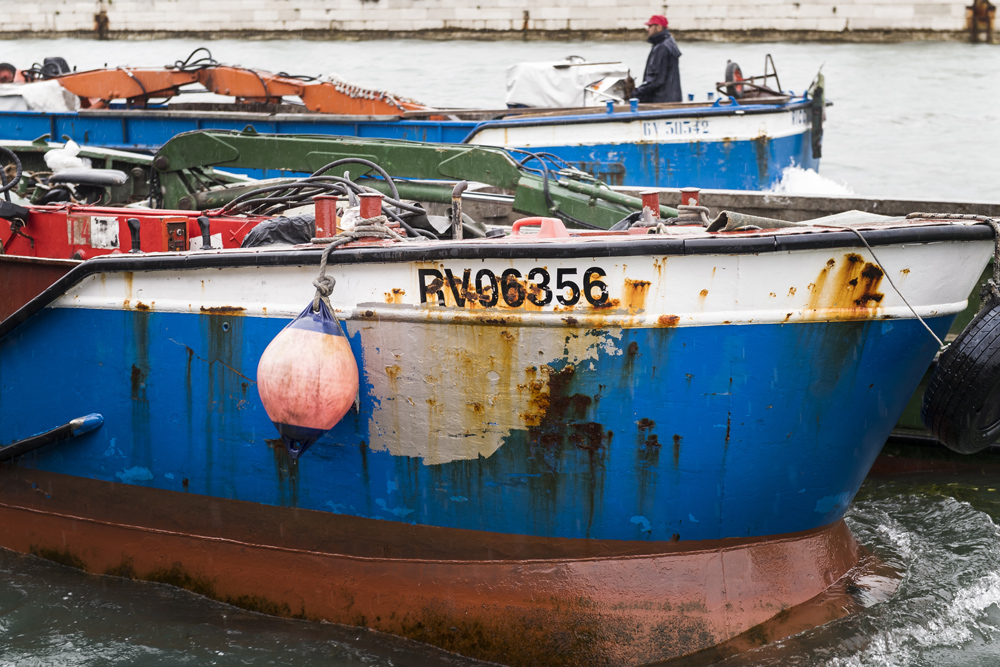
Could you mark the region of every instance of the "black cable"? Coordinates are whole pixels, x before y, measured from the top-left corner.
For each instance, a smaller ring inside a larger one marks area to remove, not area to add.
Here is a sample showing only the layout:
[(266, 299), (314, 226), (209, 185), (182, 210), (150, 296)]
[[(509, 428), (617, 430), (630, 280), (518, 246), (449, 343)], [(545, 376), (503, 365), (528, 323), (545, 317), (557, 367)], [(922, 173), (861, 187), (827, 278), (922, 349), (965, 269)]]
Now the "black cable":
[[(513, 149), (519, 152), (528, 154), (522, 161), (518, 163), (518, 166), (527, 170), (524, 166), (527, 162), (533, 159), (537, 159), (541, 166), (540, 171), (543, 181), (543, 192), (548, 209), (556, 216), (565, 222), (587, 229), (605, 229), (603, 227), (578, 219), (563, 211), (558, 207), (552, 198), (549, 186), (549, 169), (546, 159), (557, 157), (547, 153), (532, 153), (518, 149)], [(552, 160), (553, 165), (557, 166), (556, 161)], [(561, 162), (566, 163), (560, 159)]]
[[(218, 66), (220, 63), (213, 58), (211, 52), (205, 47), (200, 47), (192, 51), (184, 61), (175, 61), (173, 65), (166, 65), (165, 69), (174, 69), (180, 71), (193, 71), (209, 67)], [(194, 60), (194, 56), (203, 50), (208, 56)]]
[(371, 161), (360, 158), (344, 158), (330, 163), (313, 172), (312, 176), (320, 176), (325, 172), (337, 166), (345, 164), (360, 164), (376, 170), (388, 184), (391, 190), (394, 199), (399, 200), (400, 198), (398, 191), (394, 182), (387, 172), (378, 165)]

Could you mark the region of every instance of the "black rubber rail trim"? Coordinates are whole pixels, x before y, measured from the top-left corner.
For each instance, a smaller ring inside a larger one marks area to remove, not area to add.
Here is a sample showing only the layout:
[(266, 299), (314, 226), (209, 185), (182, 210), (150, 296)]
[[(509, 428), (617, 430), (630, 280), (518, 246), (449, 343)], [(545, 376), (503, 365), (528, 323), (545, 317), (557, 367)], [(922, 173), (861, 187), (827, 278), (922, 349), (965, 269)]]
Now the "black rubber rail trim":
[[(375, 247), (342, 247), (331, 255), (329, 265), (338, 265), (416, 261), (444, 261), (494, 259), (559, 259), (694, 255), (751, 255), (765, 252), (864, 247), (857, 235), (848, 231), (822, 231), (824, 232), (749, 236), (737, 233), (724, 233), (702, 238), (684, 238), (656, 236), (613, 237), (609, 240), (554, 242), (498, 243), (482, 240), (459, 244), (454, 243), (432, 244), (414, 243)], [(90, 275), (104, 273), (225, 268), (318, 265), (324, 248), (319, 246), (275, 251), (190, 254), (121, 254), (100, 256), (79, 264), (0, 324), (0, 339)], [(985, 224), (971, 225), (944, 225), (904, 227), (861, 231), (871, 246), (953, 241), (992, 240), (993, 230)]]

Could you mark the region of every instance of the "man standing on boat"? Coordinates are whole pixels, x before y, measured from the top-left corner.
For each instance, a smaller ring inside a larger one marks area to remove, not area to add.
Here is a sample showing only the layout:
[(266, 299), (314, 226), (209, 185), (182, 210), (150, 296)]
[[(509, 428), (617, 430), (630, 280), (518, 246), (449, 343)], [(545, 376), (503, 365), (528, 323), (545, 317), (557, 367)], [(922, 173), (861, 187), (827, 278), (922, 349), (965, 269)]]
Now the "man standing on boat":
[(646, 22), (647, 34), (647, 41), (653, 45), (646, 64), (642, 84), (636, 88), (634, 96), (643, 103), (680, 102), (682, 97), (679, 68), (680, 51), (668, 29), (668, 19), (662, 15), (654, 15)]

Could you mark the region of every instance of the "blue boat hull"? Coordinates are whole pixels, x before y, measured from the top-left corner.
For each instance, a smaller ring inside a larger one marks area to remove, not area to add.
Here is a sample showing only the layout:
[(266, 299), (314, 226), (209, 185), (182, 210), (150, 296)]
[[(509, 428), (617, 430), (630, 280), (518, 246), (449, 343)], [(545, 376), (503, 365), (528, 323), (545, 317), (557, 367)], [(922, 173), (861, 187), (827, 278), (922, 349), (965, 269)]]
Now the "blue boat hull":
[[(934, 342), (916, 320), (831, 322), (741, 326), (739, 337), (727, 326), (626, 330), (614, 349), (604, 349), (591, 366), (575, 368), (558, 359), (545, 360), (557, 373), (549, 379), (549, 410), (537, 426), (511, 433), (494, 455), (427, 466), (418, 458), (393, 455), (370, 437), (369, 416), (380, 401), (363, 375), (359, 409), (318, 442), (296, 466), (294, 475), (256, 392), (255, 372), (260, 353), (286, 322), (275, 318), (75, 309), (47, 310), (3, 340), (0, 352), (3, 386), (0, 409), (4, 440), (29, 435), (85, 413), (100, 412), (106, 421), (101, 430), (26, 457), (22, 465), (99, 480), (422, 525), (554, 538), (683, 541), (778, 535), (829, 525), (841, 519), (936, 348)], [(355, 322), (345, 325), (361, 366), (365, 356)], [(948, 330), (952, 316), (929, 321), (940, 336)], [(407, 427), (382, 423), (382, 430)]]
[[(614, 185), (754, 190), (767, 189), (779, 182), (784, 169), (794, 166), (818, 171), (819, 159), (813, 155), (812, 126), (806, 122), (809, 100), (798, 100), (782, 105), (744, 105), (740, 107), (716, 107), (569, 116), (548, 121), (533, 119), (477, 122), (460, 120), (398, 120), (363, 117), (348, 119), (310, 114), (208, 113), (113, 109), (104, 111), (58, 112), (0, 111), (0, 139), (32, 141), (46, 134), (57, 140), (67, 136), (80, 144), (127, 150), (155, 151), (177, 134), (201, 129), (242, 130), (249, 126), (260, 133), (309, 134), (394, 139), (435, 143), (474, 143), (549, 153)], [(245, 171), (249, 176), (279, 177), (280, 171)]]

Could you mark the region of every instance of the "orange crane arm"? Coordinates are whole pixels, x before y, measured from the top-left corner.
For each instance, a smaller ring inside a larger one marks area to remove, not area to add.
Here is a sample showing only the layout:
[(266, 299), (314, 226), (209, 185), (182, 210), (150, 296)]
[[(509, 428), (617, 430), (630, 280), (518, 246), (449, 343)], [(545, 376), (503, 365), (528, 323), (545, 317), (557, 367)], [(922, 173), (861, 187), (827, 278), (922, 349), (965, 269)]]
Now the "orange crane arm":
[(115, 68), (67, 74), (57, 78), (64, 88), (86, 100), (94, 107), (106, 106), (113, 99), (124, 99), (144, 103), (154, 98), (169, 98), (177, 95), (182, 86), (198, 83), (216, 94), (234, 97), (243, 102), (280, 103), (285, 96), (298, 96), (310, 112), (349, 115), (386, 115), (401, 116), (406, 110), (423, 110), (429, 108), (409, 99), (396, 97), (383, 91), (362, 88), (342, 81), (307, 81), (258, 70), (226, 66), (207, 66), (190, 70), (172, 69), (143, 69)]
[(57, 79), (63, 87), (78, 96), (106, 102), (116, 99), (140, 99), (144, 101), (154, 98), (170, 98), (177, 94), (180, 87), (197, 81), (197, 72), (191, 72), (157, 69), (132, 69), (119, 67), (114, 69), (102, 69), (62, 75)]
[(297, 79), (283, 77), (262, 71), (226, 66), (215, 66), (197, 70), (198, 79), (205, 88), (217, 94), (231, 96), (247, 100), (280, 103), (280, 98), (287, 95), (301, 95), (303, 82)]

